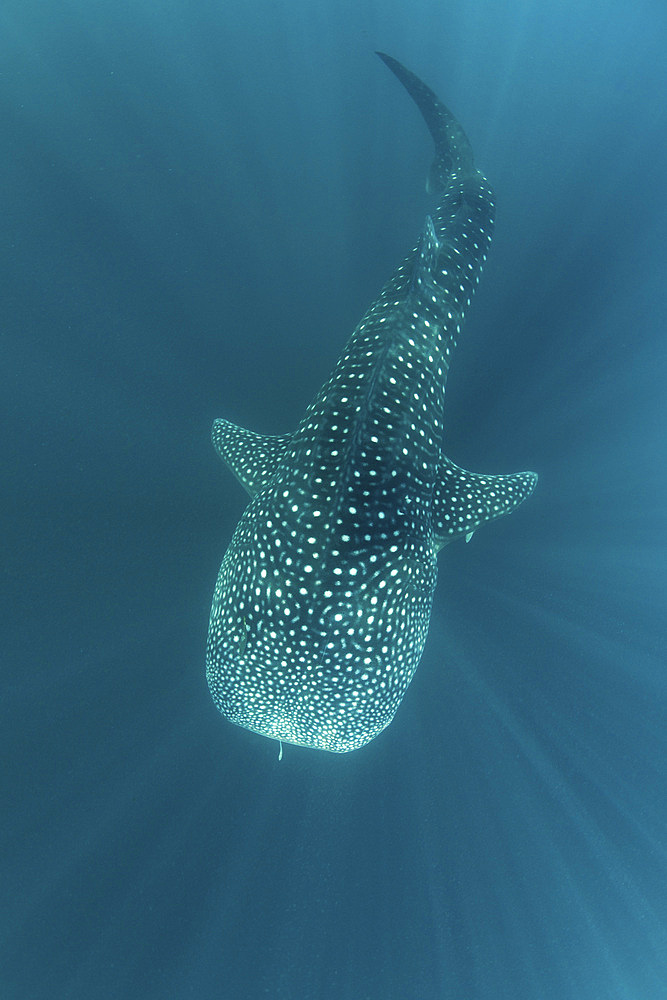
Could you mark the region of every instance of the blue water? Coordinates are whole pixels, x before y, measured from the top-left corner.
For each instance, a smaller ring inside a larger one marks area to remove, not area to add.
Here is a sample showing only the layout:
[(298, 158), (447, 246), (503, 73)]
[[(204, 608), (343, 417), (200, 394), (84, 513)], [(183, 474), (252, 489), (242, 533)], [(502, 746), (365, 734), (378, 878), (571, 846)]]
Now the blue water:
[[(667, 212), (666, 12), (659, 0), (506, 0), (396, 3), (110, 2), (5, 0), (0, 13), (1, 433), (1, 661), (0, 996), (9, 1000), (650, 1000), (667, 997), (667, 659), (666, 652)], [(213, 583), (245, 496), (209, 445), (210, 424), (219, 415), (273, 434), (293, 429), (367, 305), (417, 238), (430, 203), (424, 190), (431, 145), (416, 110), (374, 55), (380, 47), (424, 77), (459, 117), (498, 198), (496, 239), (447, 384), (446, 451), (459, 465), (485, 472), (539, 471), (539, 489), (517, 513), (442, 551), (432, 627), (423, 661), (393, 724), (367, 748), (340, 757), (287, 746), (279, 764), (274, 743), (225, 722), (211, 703), (204, 677), (204, 645)]]

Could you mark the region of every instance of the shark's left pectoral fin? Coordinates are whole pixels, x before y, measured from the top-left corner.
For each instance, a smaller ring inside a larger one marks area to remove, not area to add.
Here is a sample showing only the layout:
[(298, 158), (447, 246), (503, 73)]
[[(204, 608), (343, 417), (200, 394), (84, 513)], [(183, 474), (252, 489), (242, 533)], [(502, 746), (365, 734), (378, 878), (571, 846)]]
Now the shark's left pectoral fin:
[(469, 541), (472, 534), (481, 524), (494, 520), (512, 511), (532, 493), (537, 482), (537, 473), (525, 472), (509, 475), (485, 475), (469, 472), (458, 467), (442, 454), (440, 462), (439, 473), (432, 504), (432, 525), (434, 538), (438, 549), (453, 539), (464, 537)]
[(292, 434), (275, 436), (271, 435), (263, 435), (242, 428), (225, 419), (215, 419), (212, 429), (212, 442), (217, 452), (252, 497), (270, 481), (292, 440)]

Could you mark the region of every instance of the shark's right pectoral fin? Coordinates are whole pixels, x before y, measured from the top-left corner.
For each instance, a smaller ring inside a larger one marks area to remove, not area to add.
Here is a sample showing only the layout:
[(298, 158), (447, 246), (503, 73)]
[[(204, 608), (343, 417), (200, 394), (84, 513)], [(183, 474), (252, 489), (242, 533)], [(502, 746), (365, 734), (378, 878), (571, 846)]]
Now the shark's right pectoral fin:
[(215, 419), (212, 430), (212, 442), (217, 452), (252, 497), (270, 481), (292, 440), (292, 434), (275, 436), (271, 435), (262, 435), (242, 428), (224, 419)]
[(532, 493), (537, 482), (537, 473), (525, 472), (509, 475), (485, 475), (472, 473), (458, 467), (443, 454), (440, 461), (439, 475), (432, 503), (432, 526), (435, 543), (438, 549), (454, 539), (464, 537), (469, 541), (474, 531), (483, 523), (494, 520), (512, 511)]

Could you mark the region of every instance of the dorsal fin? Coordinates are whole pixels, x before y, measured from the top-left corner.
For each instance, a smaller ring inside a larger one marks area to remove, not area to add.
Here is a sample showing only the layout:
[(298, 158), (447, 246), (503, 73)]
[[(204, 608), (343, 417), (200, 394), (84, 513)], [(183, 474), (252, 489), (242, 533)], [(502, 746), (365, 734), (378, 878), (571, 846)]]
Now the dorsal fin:
[(427, 216), (423, 230), (416, 251), (411, 278), (410, 293), (413, 298), (425, 291), (424, 286), (430, 287), (434, 271), (437, 265), (437, 256), (440, 249), (431, 217)]

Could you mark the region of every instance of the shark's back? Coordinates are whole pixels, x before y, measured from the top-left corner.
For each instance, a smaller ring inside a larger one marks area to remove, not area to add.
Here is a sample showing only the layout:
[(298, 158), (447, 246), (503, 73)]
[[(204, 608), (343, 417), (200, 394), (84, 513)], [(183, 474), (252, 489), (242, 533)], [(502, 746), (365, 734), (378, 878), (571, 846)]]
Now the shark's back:
[(331, 375), (308, 408), (294, 436), (284, 471), (310, 469), (309, 489), (318, 478), (330, 485), (324, 492), (325, 502), (341, 503), (343, 497), (351, 496), (362, 519), (364, 508), (369, 506), (369, 517), (375, 520), (375, 508), (386, 492), (386, 504), (394, 509), (405, 499), (428, 506), (439, 471), (446, 378), (465, 311), (473, 295), (492, 237), (494, 209), (492, 192), (484, 176), (474, 168), (471, 148), (462, 128), (430, 89), (392, 58), (381, 55), (418, 103), (435, 141), (436, 155), (430, 177), (430, 188), (438, 187), (437, 209), (428, 217), (416, 248), (396, 270), (353, 333)]
[(252, 496), (223, 561), (213, 600), (207, 655), (207, 674), (212, 695), (223, 714), (238, 724), (276, 739), (341, 752), (354, 749), (371, 740), (391, 721), (419, 662), (429, 625), (439, 548), (454, 537), (469, 537), (479, 525), (511, 510), (533, 490), (533, 473), (498, 477), (470, 474), (451, 463), (441, 450), (445, 387), (451, 357), (490, 243), (493, 225), (493, 195), (484, 177), (474, 166), (470, 145), (461, 127), (429, 88), (391, 57), (380, 54), (417, 103), (433, 136), (436, 152), (429, 185), (437, 197), (437, 208), (427, 220), (416, 248), (397, 269), (350, 338), (332, 374), (313, 401), (294, 434), (269, 439), (216, 420), (213, 443)]

